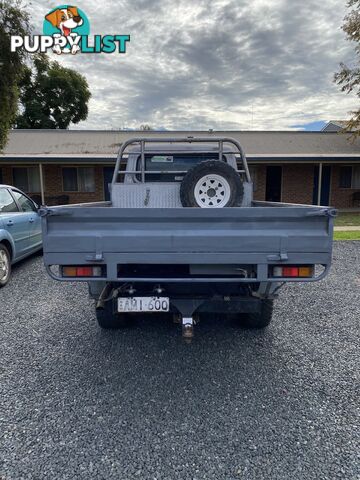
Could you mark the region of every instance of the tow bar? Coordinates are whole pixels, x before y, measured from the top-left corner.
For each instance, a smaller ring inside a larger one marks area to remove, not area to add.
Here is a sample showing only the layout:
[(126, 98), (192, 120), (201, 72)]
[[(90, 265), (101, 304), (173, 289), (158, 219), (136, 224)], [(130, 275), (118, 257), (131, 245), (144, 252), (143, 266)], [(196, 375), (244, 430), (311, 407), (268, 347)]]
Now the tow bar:
[(200, 305), (204, 302), (204, 299), (194, 299), (172, 299), (172, 303), (177, 309), (179, 313), (175, 315), (174, 319), (176, 323), (181, 323), (182, 327), (182, 335), (184, 339), (189, 344), (194, 336), (194, 325), (199, 322), (198, 316), (195, 312)]
[(187, 343), (190, 343), (194, 335), (194, 321), (192, 317), (182, 317), (182, 335), (184, 339)]

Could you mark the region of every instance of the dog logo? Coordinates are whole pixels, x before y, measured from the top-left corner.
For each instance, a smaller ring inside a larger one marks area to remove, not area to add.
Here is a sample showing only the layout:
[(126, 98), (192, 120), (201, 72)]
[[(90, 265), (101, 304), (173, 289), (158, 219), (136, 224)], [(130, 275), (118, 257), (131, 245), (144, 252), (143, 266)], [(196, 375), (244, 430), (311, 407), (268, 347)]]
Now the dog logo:
[(86, 15), (81, 9), (76, 6), (70, 5), (62, 5), (53, 9), (45, 15), (43, 26), (43, 35), (11, 35), (11, 52), (15, 52), (19, 49), (23, 49), (29, 53), (45, 53), (50, 49), (58, 55), (65, 53), (74, 55), (80, 52), (84, 54), (111, 54), (116, 53), (121, 54), (125, 54), (127, 50), (127, 45), (130, 40), (130, 34), (107, 34), (101, 35), (97, 34), (90, 38), (90, 24)]
[(66, 46), (62, 48), (62, 42), (56, 43), (53, 47), (53, 51), (57, 54), (68, 53), (75, 54), (81, 50), (79, 43), (83, 35), (89, 35), (89, 22), (85, 14), (77, 6), (63, 5), (52, 10), (45, 16), (44, 27), (44, 35), (50, 35), (57, 39), (64, 36), (66, 40)]

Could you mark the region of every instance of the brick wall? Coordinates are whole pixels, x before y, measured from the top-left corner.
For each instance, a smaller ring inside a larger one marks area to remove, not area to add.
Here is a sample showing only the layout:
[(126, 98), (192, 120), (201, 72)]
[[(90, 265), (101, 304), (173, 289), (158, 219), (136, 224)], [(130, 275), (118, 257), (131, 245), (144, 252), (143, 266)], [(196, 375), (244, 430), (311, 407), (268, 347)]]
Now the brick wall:
[[(264, 201), (265, 199), (266, 183), (266, 166), (264, 165), (256, 165), (255, 167), (254, 165), (255, 175), (255, 184), (254, 199), (260, 201)], [(251, 163), (250, 166), (252, 166)]]
[(295, 203), (312, 204), (313, 192), (314, 165), (302, 165), (300, 164), (290, 165), (285, 164), (282, 169), (282, 201), (288, 203)]
[(59, 165), (46, 165), (43, 167), (45, 188), (45, 196), (54, 196), (65, 195), (69, 196), (69, 203), (82, 203), (100, 201), (104, 199), (103, 180), (103, 168), (95, 166), (94, 168), (95, 182), (95, 192), (63, 192), (62, 167)]
[[(282, 201), (290, 203), (298, 203), (311, 204), (312, 202), (313, 190), (314, 165), (303, 165), (299, 164), (291, 165), (284, 164), (282, 167)], [(254, 193), (254, 199), (257, 200), (264, 201), (266, 197), (266, 165), (254, 165), (254, 169), (256, 169), (256, 189)]]
[[(62, 177), (62, 167), (59, 165), (43, 165), (44, 185), (45, 197), (51, 197), (63, 195), (67, 195), (69, 198), (69, 203), (84, 203), (88, 202), (101, 201), (104, 199), (103, 179), (103, 167), (94, 166), (95, 182), (95, 192), (63, 192)], [(1, 166), (2, 175), (4, 184), (14, 185), (13, 179), (12, 168), (11, 166)], [(25, 192), (33, 194), (40, 195), (40, 192)]]
[(1, 166), (2, 174), (2, 179), (3, 183), (8, 185), (12, 185), (13, 181), (12, 174), (12, 170), (10, 166)]
[[(312, 204), (313, 190), (314, 164), (294, 164), (294, 165), (282, 164), (282, 202)], [(95, 166), (95, 192), (63, 192), (61, 165), (43, 165), (45, 192), (46, 197), (65, 195), (69, 195), (69, 203), (78, 203), (100, 201), (104, 199), (103, 178), (103, 166)], [(340, 165), (333, 165), (332, 168), (330, 198), (330, 205), (340, 208), (352, 208), (352, 194), (360, 189), (339, 188)], [(266, 188), (266, 165), (254, 165), (250, 163), (250, 166), (256, 170), (256, 190), (254, 193), (255, 200), (265, 200)], [(12, 167), (9, 165), (1, 165), (2, 177), (2, 181), (7, 184), (13, 185)]]

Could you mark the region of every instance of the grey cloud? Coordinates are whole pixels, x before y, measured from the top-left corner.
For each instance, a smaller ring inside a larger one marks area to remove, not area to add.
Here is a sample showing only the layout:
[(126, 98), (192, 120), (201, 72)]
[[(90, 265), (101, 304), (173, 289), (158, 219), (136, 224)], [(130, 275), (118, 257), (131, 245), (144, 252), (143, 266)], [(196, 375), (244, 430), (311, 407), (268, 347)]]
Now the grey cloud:
[[(345, 12), (343, 0), (295, 2), (283, 0), (224, 0), (191, 2), (187, 0), (142, 0), (102, 1), (89, 0), (83, 8), (91, 21), (92, 33), (131, 33), (131, 41), (126, 55), (85, 55), (60, 59), (64, 64), (75, 67), (86, 76), (93, 93), (88, 120), (76, 128), (123, 126), (136, 127), (145, 122), (156, 128), (283, 128), (313, 120), (344, 117), (356, 101), (342, 94), (331, 81), (339, 62), (352, 57), (351, 46), (346, 43), (340, 27)], [(37, 10), (45, 13), (54, 3), (43, 0), (36, 0)]]

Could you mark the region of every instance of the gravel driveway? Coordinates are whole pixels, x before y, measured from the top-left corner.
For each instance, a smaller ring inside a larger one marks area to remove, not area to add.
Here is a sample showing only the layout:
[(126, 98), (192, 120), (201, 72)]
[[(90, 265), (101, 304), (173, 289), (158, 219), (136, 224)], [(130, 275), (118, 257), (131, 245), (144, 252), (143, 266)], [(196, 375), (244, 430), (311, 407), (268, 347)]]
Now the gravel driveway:
[(244, 331), (231, 321), (212, 318), (196, 327), (196, 338), (191, 345), (183, 344), (179, 327), (160, 317), (140, 318), (132, 329), (115, 332), (101, 332), (95, 322), (92, 302), (88, 300), (86, 286), (78, 284), (59, 284), (46, 276), (40, 256), (34, 257), (15, 267), (12, 282), (0, 292), (1, 348), (1, 416), (0, 479), (141, 479), (292, 480), (339, 479), (350, 480), (359, 478), (359, 418), (357, 414), (359, 395), (360, 242), (336, 243), (332, 273), (326, 280), (315, 284), (286, 286), (277, 302), (273, 325), (265, 332)]

